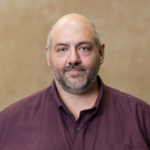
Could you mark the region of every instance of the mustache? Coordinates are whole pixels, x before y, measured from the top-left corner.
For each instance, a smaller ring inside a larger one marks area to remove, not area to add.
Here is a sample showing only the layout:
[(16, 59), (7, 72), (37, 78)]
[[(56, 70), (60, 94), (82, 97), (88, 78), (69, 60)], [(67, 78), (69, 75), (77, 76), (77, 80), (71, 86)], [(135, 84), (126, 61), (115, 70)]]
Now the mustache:
[(87, 70), (88, 69), (84, 66), (71, 64), (71, 65), (68, 66), (63, 68), (63, 72), (69, 71), (73, 69), (83, 71)]

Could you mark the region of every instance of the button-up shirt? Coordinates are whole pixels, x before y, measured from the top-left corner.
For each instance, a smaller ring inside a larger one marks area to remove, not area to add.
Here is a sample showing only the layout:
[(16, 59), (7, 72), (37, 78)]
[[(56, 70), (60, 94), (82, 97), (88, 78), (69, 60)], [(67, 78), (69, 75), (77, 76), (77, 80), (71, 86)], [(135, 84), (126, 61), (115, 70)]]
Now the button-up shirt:
[(81, 111), (78, 120), (76, 120), (70, 111), (68, 111), (59, 97), (56, 88), (55, 81), (53, 81), (51, 86), (45, 89), (22, 100), (15, 103), (3, 110), (0, 114), (0, 150), (150, 150), (150, 106), (144, 102), (134, 97), (127, 94), (123, 93), (104, 85), (99, 76), (97, 79), (100, 87), (98, 96), (94, 106), (90, 109)]

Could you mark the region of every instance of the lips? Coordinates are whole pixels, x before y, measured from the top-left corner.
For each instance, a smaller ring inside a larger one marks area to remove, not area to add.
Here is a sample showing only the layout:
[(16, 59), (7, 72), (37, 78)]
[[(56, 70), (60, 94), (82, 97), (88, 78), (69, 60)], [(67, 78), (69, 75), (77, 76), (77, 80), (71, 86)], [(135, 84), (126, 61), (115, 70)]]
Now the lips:
[(80, 70), (73, 69), (65, 71), (71, 74), (77, 74), (82, 72), (84, 70)]

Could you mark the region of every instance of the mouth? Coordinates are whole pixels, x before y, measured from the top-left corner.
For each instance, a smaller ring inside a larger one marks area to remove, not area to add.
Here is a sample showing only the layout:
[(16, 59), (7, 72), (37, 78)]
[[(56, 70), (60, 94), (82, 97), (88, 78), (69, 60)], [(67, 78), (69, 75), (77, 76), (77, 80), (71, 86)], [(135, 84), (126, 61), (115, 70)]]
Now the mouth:
[(78, 74), (84, 71), (84, 70), (71, 69), (66, 71), (66, 72), (70, 74), (75, 74), (73, 75)]

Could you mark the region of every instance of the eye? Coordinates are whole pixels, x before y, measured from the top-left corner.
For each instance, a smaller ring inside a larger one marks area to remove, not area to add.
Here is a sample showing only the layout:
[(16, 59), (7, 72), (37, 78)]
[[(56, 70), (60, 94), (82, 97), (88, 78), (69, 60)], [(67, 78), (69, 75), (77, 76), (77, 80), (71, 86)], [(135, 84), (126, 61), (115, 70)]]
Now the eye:
[(67, 50), (64, 48), (60, 48), (62, 49), (58, 49), (57, 52), (65, 52)]
[(82, 51), (86, 51), (91, 50), (87, 47), (80, 47), (79, 49)]

